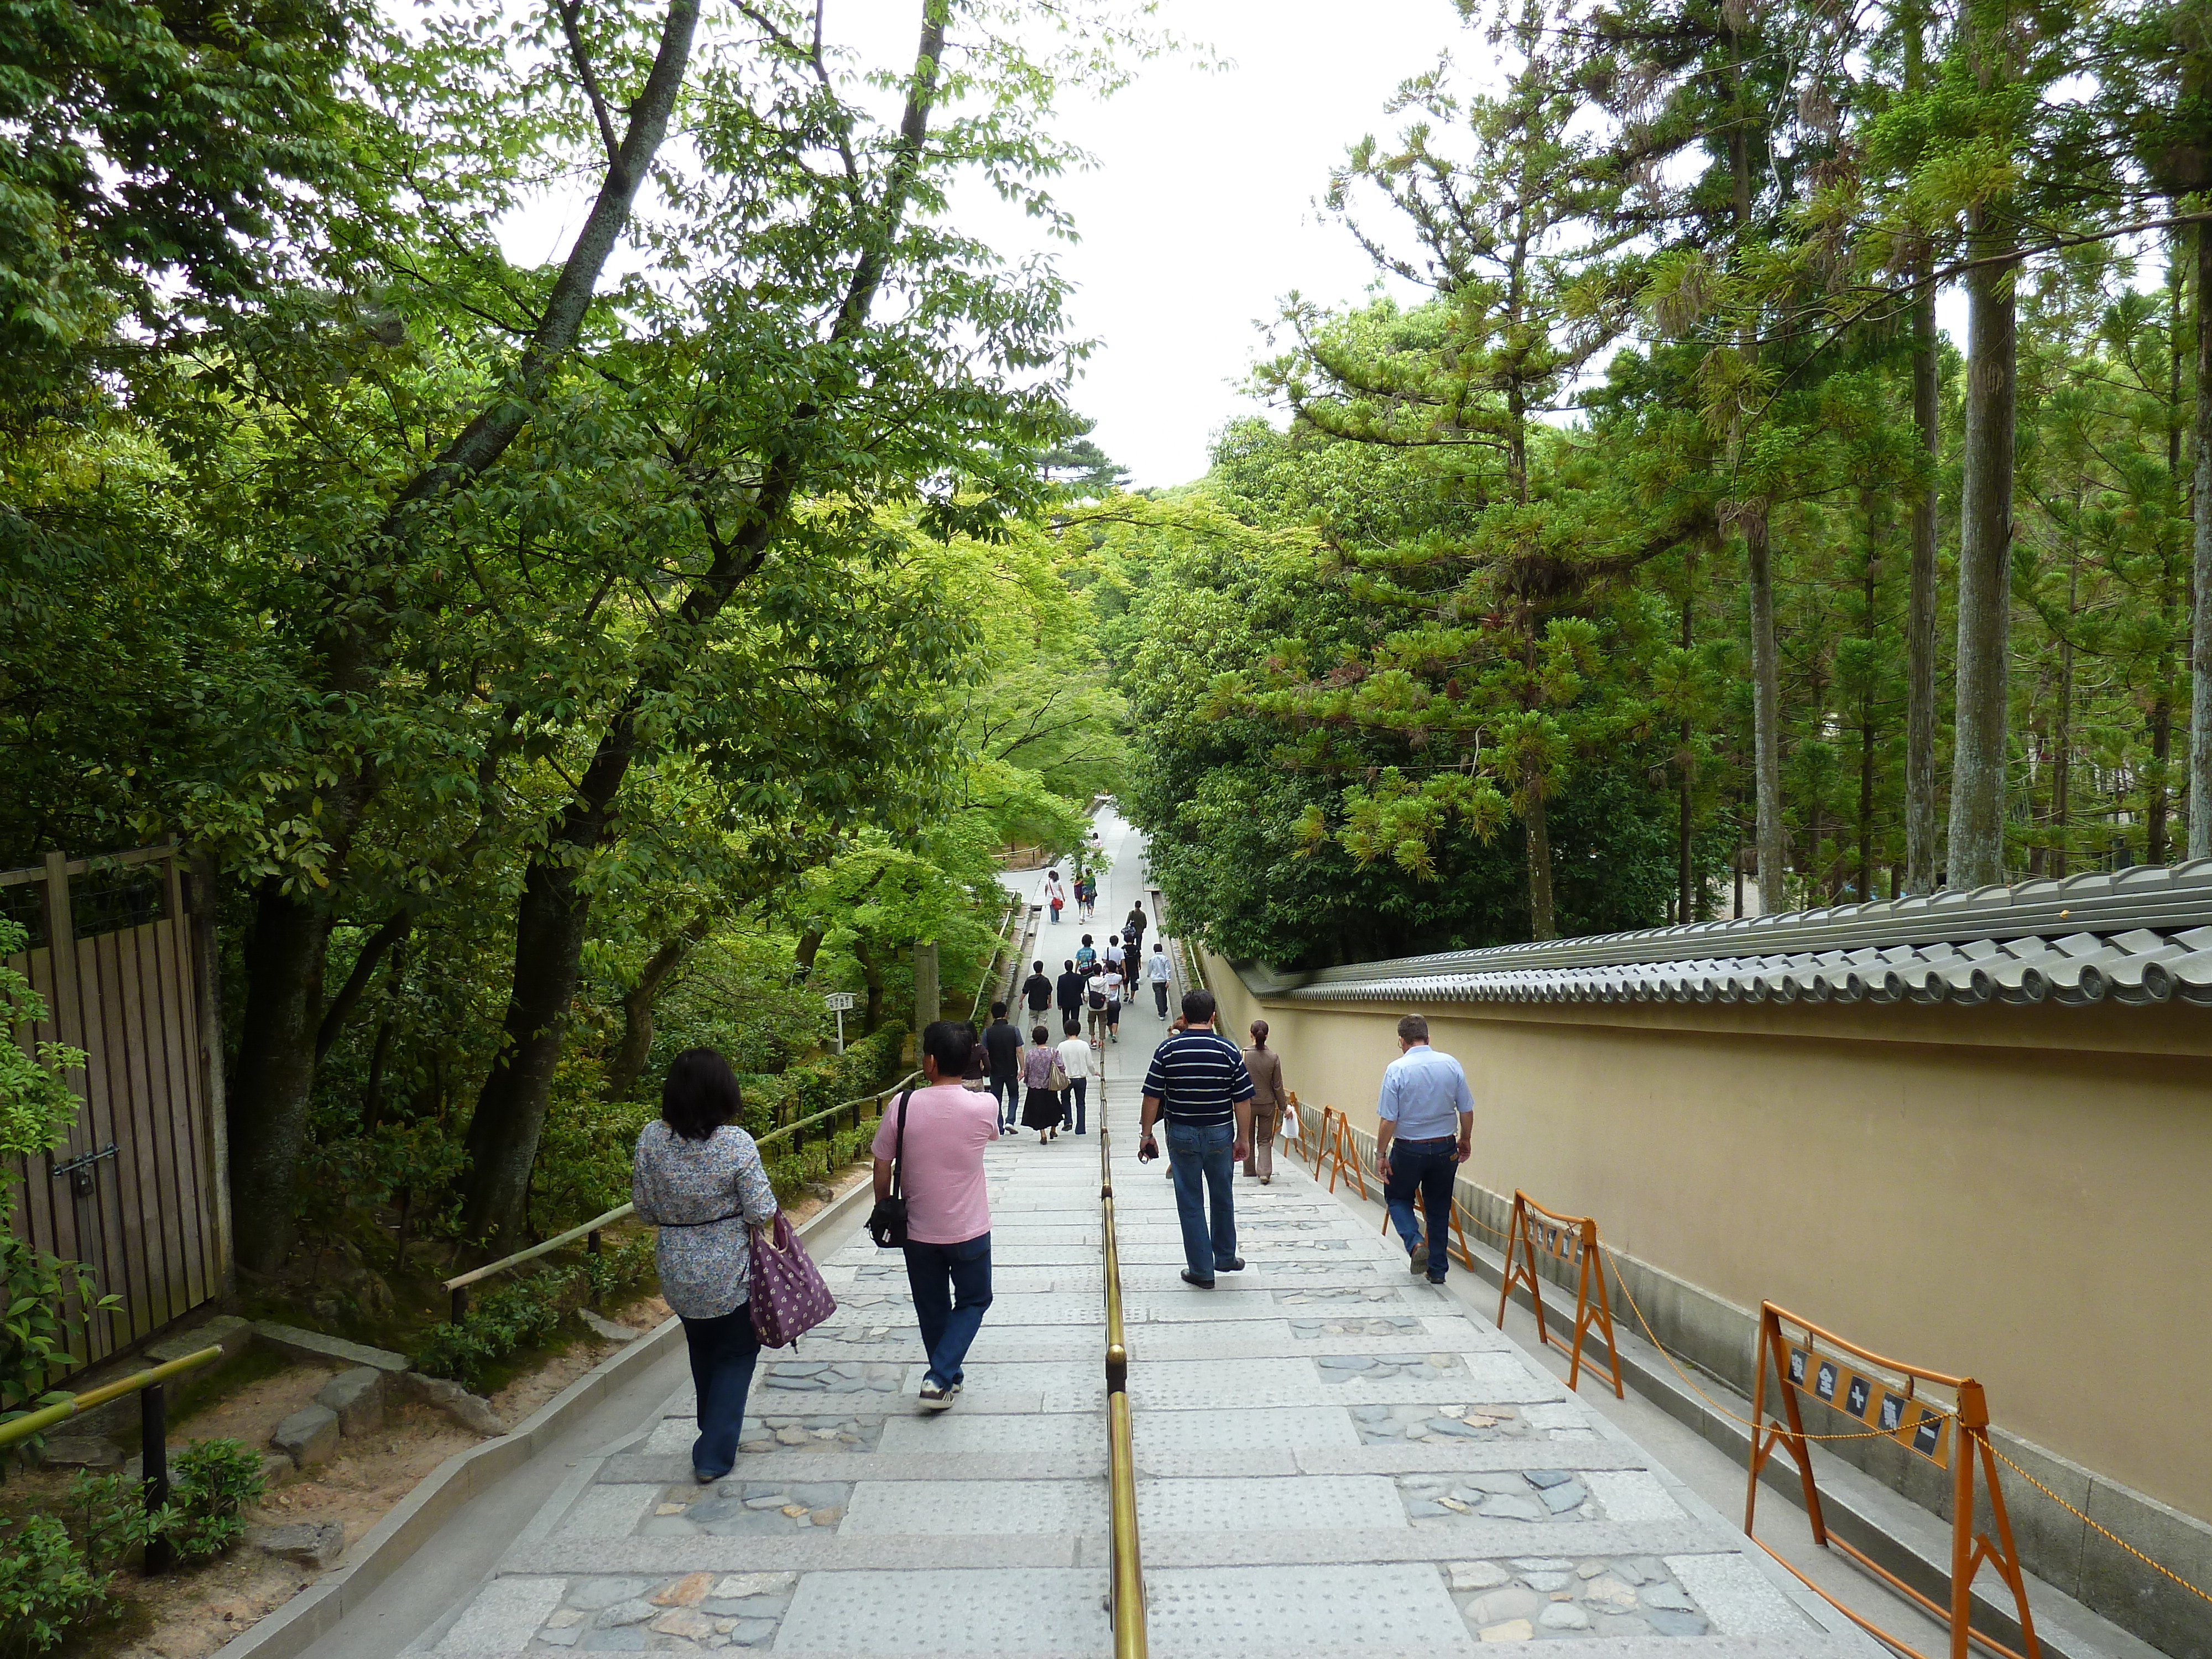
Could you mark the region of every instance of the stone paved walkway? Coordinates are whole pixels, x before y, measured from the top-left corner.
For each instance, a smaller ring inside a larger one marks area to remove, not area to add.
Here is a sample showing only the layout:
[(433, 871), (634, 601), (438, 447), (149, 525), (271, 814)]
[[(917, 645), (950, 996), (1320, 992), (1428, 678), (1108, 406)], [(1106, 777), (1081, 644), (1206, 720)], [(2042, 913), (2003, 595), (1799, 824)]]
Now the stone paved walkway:
[[(1107, 1060), (1152, 1654), (1338, 1659), (1465, 1653), (1489, 1642), (1576, 1640), (1611, 1658), (1864, 1656), (1876, 1651), (1811, 1596), (1789, 1593), (1736, 1532), (1460, 1303), (1407, 1273), (1403, 1255), (1290, 1166), (1268, 1187), (1239, 1181), (1240, 1249), (1251, 1266), (1205, 1293), (1180, 1284), (1180, 1239), (1161, 1167), (1135, 1162), (1136, 1088), (1160, 1023), (1134, 1011)], [(1104, 1655), (1110, 1651), (1097, 1141), (1069, 1135), (1042, 1149), (1030, 1134), (990, 1152), (995, 1296), (953, 1412), (924, 1415), (915, 1396), (923, 1367), (901, 1263), (859, 1235), (823, 1264), (842, 1304), (833, 1323), (763, 1367), (737, 1472), (709, 1490), (689, 1479), (689, 1390), (633, 1440), (581, 1466), (476, 1596), (416, 1646), (447, 1659), (567, 1651), (753, 1652), (876, 1659), (909, 1655)], [(1117, 915), (1136, 894), (1138, 859), (1109, 822)]]

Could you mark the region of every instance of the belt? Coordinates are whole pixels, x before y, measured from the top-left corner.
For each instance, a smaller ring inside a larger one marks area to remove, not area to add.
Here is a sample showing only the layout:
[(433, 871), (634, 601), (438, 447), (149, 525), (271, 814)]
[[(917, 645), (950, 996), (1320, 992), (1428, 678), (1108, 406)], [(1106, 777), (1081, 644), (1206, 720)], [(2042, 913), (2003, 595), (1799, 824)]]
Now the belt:
[(1401, 1146), (1433, 1146), (1449, 1144), (1456, 1144), (1456, 1135), (1446, 1134), (1442, 1136), (1430, 1137), (1398, 1137), (1395, 1144)]

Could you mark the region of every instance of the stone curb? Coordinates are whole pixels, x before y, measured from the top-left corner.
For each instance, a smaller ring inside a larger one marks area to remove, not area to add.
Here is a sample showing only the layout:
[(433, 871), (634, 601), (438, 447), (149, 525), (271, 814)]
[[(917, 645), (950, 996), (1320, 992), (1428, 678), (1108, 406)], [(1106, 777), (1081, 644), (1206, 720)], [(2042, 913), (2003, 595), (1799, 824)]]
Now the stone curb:
[[(681, 1322), (673, 1316), (596, 1365), (506, 1435), (454, 1454), (428, 1475), (348, 1552), (343, 1563), (218, 1650), (216, 1659), (296, 1659), (331, 1632), (342, 1619), (425, 1545), (464, 1504), (537, 1456), (610, 1394), (683, 1345)], [(872, 1183), (864, 1179), (795, 1230), (804, 1241), (833, 1229), (872, 1202)]]

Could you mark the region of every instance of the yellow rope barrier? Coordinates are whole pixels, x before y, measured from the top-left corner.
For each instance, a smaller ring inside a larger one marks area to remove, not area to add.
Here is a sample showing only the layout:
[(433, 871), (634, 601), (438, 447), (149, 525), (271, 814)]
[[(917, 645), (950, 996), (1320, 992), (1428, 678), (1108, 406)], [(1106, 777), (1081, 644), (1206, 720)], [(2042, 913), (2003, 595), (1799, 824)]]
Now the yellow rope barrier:
[(1990, 1449), (2001, 1462), (2045, 1495), (2115, 1545), (2199, 1598), (2212, 1603), (2212, 1595), (2181, 1577), (2102, 1526), (2041, 1482), (1990, 1443)]

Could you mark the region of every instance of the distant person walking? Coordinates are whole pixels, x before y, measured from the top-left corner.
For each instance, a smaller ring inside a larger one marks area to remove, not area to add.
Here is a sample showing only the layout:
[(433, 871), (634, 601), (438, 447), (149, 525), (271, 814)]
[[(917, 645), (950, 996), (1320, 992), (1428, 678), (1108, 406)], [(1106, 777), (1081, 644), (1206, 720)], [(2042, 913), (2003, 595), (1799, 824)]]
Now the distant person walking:
[(1066, 894), (1056, 867), (1048, 872), (1045, 885), (1045, 898), (1049, 909), (1051, 924), (1057, 926), (1060, 921), (1061, 911), (1066, 902)]
[(1140, 904), (1134, 904), (1122, 925), (1121, 933), (1132, 963), (1141, 958), (1144, 938), (1149, 928), (1149, 921)]
[(1019, 1111), (1019, 1059), (1022, 1043), (1020, 1030), (1007, 1021), (1007, 1006), (1002, 1001), (991, 1004), (992, 1021), (980, 1038), (986, 1054), (990, 1091), (1000, 1108), (1003, 1127), (1009, 1131), (1016, 1126)]
[[(1463, 1069), (1456, 1059), (1431, 1048), (1425, 1018), (1407, 1014), (1397, 1024), (1401, 1057), (1385, 1067), (1377, 1107), (1376, 1159), (1389, 1213), (1407, 1249), (1411, 1271), (1436, 1285), (1444, 1284), (1449, 1261), (1452, 1194), (1458, 1165), (1470, 1155), (1474, 1103)], [(1425, 1241), (1416, 1218), (1413, 1199), (1418, 1189), (1428, 1225)]]
[(1192, 989), (1182, 998), (1183, 1030), (1165, 1038), (1156, 1049), (1143, 1085), (1140, 1158), (1158, 1155), (1152, 1133), (1155, 1119), (1164, 1119), (1168, 1153), (1188, 1265), (1180, 1277), (1198, 1288), (1213, 1288), (1217, 1273), (1243, 1270), (1246, 1263), (1236, 1252), (1232, 1177), (1249, 1144), (1253, 1084), (1236, 1045), (1213, 1030), (1216, 1000), (1204, 989)]
[(1096, 972), (1099, 965), (1099, 955), (1094, 945), (1092, 935), (1086, 933), (1081, 936), (1081, 942), (1073, 959), (1076, 971), (1086, 979)]
[(1072, 1124), (1076, 1135), (1085, 1134), (1085, 1103), (1088, 1081), (1094, 1067), (1090, 1044), (1084, 1039), (1079, 1022), (1072, 1013), (1062, 1024), (1063, 1041), (1057, 1046), (1061, 1067), (1069, 1082), (1062, 1097), (1062, 1126)]
[(1033, 1018), (1042, 1015), (1052, 1005), (1054, 994), (1054, 981), (1045, 974), (1045, 963), (1039, 960), (1033, 963), (1032, 975), (1024, 981), (1023, 989), (1029, 1010)]
[(1118, 1043), (1118, 1024), (1121, 1013), (1124, 980), (1119, 965), (1109, 965), (1098, 978), (1097, 983), (1106, 997), (1103, 1018), (1107, 1036), (1109, 1041)]
[(1060, 1092), (1054, 1084), (1054, 1073), (1058, 1067), (1059, 1057), (1047, 1026), (1040, 1023), (1030, 1030), (1030, 1046), (1024, 1049), (1021, 1061), (1024, 1091), (1023, 1126), (1039, 1131), (1040, 1146), (1056, 1138), (1062, 1114)]
[(1085, 922), (1093, 921), (1097, 888), (1095, 877), (1086, 872), (1079, 878), (1079, 896), (1081, 920)]
[(1145, 960), (1145, 975), (1153, 991), (1157, 1015), (1164, 1020), (1167, 1016), (1171, 965), (1164, 951), (1164, 943), (1156, 942), (1153, 946), (1153, 953)]
[(750, 1318), (750, 1226), (774, 1219), (778, 1205), (753, 1139), (732, 1121), (742, 1107), (738, 1085), (725, 1058), (709, 1048), (683, 1051), (671, 1062), (662, 1092), (661, 1118), (645, 1126), (635, 1144), (632, 1199), (639, 1218), (659, 1228), (656, 1258), (663, 1295), (684, 1325), (694, 1383), (698, 1433), (690, 1453), (695, 1480), (702, 1486), (728, 1474), (734, 1464), (748, 1393), (761, 1346)]
[(1243, 1166), (1245, 1175), (1256, 1177), (1264, 1184), (1271, 1184), (1273, 1167), (1272, 1147), (1281, 1122), (1281, 1113), (1286, 1099), (1279, 1055), (1266, 1045), (1270, 1026), (1264, 1019), (1255, 1019), (1249, 1028), (1253, 1043), (1243, 1051), (1243, 1058), (1254, 1085), (1251, 1141)]
[(1127, 955), (1122, 947), (1120, 935), (1109, 935), (1102, 959), (1106, 966), (1117, 969), (1122, 969), (1126, 964)]
[[(884, 1115), (873, 1146), (874, 1193), (879, 1200), (890, 1194), (893, 1156), (901, 1160), (900, 1186), (908, 1205), (905, 1260), (911, 1293), (928, 1364), (918, 1395), (925, 1409), (946, 1410), (964, 1382), (963, 1360), (992, 1299), (989, 1214), (983, 1164), (984, 1149), (1000, 1135), (996, 1109), (957, 1085), (976, 1039), (972, 1025), (940, 1019), (923, 1028), (921, 1063), (928, 1086), (915, 1089)], [(906, 1118), (902, 1137), (897, 1127), (902, 1109)]]
[(1055, 983), (1055, 1001), (1062, 1021), (1079, 1021), (1084, 998), (1085, 977), (1077, 971), (1074, 959), (1069, 958), (1064, 960), (1064, 969)]

